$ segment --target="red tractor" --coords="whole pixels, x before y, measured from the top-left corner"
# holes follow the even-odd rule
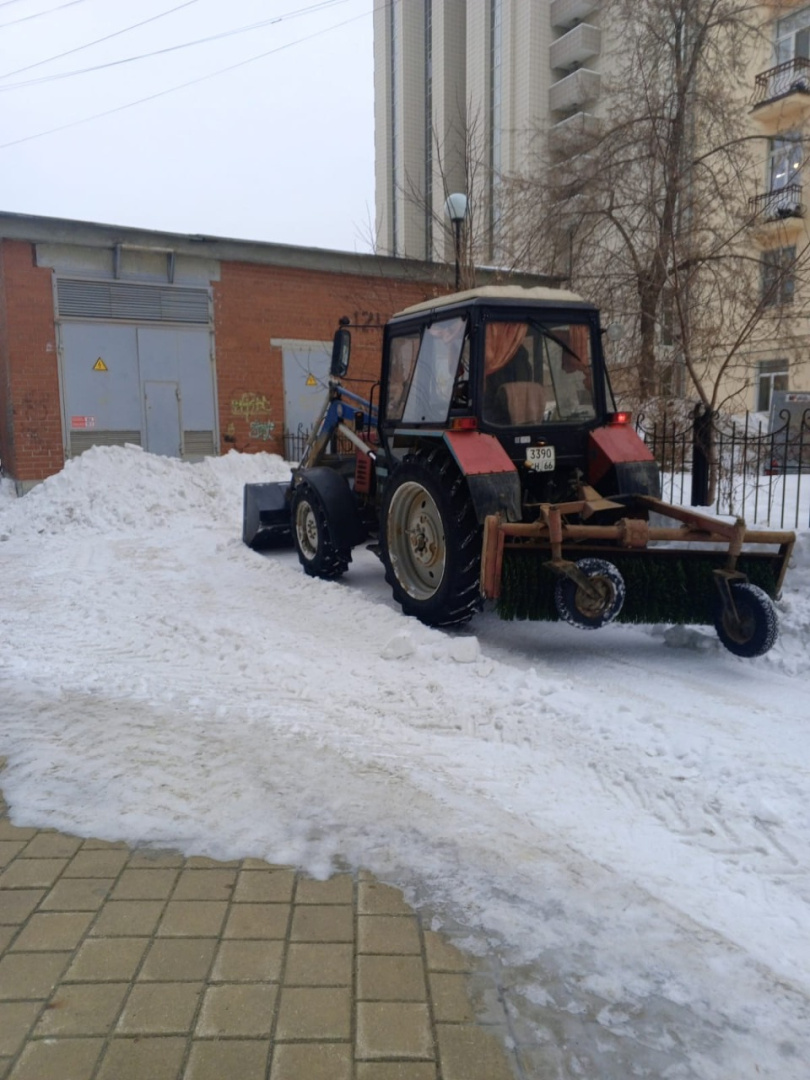
[[[575,294],[562,290],[492,286],[435,299],[399,312],[384,328],[381,381],[369,401],[342,386],[349,365],[350,333],[344,325],[336,333],[327,401],[289,484],[252,484],[245,487],[243,540],[255,549],[292,541],[307,574],[332,580],[347,571],[354,546],[366,542],[379,554],[394,595],[405,612],[434,627],[462,626],[490,599],[504,618],[563,619],[580,628],[598,628],[612,621],[714,623],[724,646],[747,658],[765,653],[776,640],[777,624],[772,598],[778,595],[795,538],[794,533],[755,531],[661,502],[659,466],[614,400],[604,360],[599,312]],[[651,526],[651,514],[669,521]]]

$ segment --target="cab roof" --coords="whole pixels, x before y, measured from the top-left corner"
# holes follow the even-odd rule
[[[519,304],[523,303],[530,304],[540,303],[561,305],[586,303],[582,296],[571,291],[540,286],[524,287],[512,285],[491,285],[433,298],[415,305],[410,306],[395,314],[392,318],[396,318],[478,301],[504,301]]]

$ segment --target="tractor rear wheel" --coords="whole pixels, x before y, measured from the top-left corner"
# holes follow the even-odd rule
[[[769,596],[761,588],[746,582],[738,582],[730,586],[732,596],[737,615],[735,620],[733,611],[718,598],[715,619],[715,628],[722,644],[735,655],[746,658],[753,658],[764,654],[774,645],[778,636],[778,622],[775,608]]]
[[[380,538],[381,553],[393,594],[406,614],[413,615],[428,625],[439,627],[459,626],[467,622],[480,607],[480,570],[482,531],[470,499],[466,481],[444,447],[408,456],[389,480],[381,508]]]
[[[610,562],[595,558],[588,558],[577,561],[576,566],[589,580],[591,590],[587,590],[571,577],[560,577],[556,584],[554,597],[556,609],[561,619],[580,629],[598,629],[611,623],[621,611],[625,596],[625,582],[619,570]]]
[[[291,508],[293,541],[300,561],[307,575],[333,581],[345,573],[351,560],[351,552],[337,547],[333,542],[327,514],[323,503],[317,492],[310,484],[303,482],[298,485],[293,495]]]

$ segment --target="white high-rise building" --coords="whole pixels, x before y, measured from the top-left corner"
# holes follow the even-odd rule
[[[603,0],[374,0],[376,200],[376,233],[378,252],[421,259],[452,260],[454,237],[444,206],[449,193],[467,193],[470,203],[468,256],[479,264],[510,265],[504,251],[519,251],[519,243],[502,243],[511,218],[500,178],[539,175],[547,164],[572,145],[565,135],[596,130],[607,111],[610,82],[623,58],[621,28],[609,20]],[[733,89],[750,116],[751,155],[750,198],[738,194],[752,261],[761,265],[762,295],[769,309],[757,332],[746,344],[734,376],[724,376],[721,398],[730,399],[744,389],[747,406],[766,412],[774,390],[810,390],[810,362],[807,349],[810,278],[810,213],[806,182],[810,128],[810,0],[763,0],[754,11],[762,24],[748,79]],[[672,345],[666,312],[658,313],[657,345],[663,366]]]
[[[456,191],[470,193],[479,245],[486,259],[496,259],[500,205],[497,178],[526,171],[535,156],[544,152],[545,135],[556,127],[586,121],[600,94],[602,41],[597,0],[375,0],[375,118],[377,241],[380,252],[417,258],[446,257],[453,244],[444,209],[447,195]]]

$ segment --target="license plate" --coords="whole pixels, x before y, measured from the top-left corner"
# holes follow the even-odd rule
[[[526,460],[528,467],[535,471],[546,472],[555,470],[555,449],[551,446],[535,446],[526,448]]]

